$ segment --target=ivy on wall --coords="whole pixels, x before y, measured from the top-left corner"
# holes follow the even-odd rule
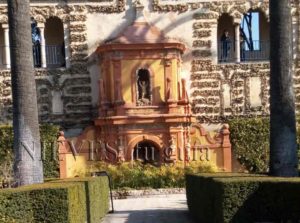
[[[57,134],[59,130],[59,127],[54,125],[45,124],[40,126],[40,134],[41,138],[42,154],[44,173],[44,178],[55,178],[59,177],[59,164],[57,147],[56,142],[57,138]],[[13,128],[7,125],[5,126],[0,126],[0,182],[4,180],[5,181],[9,180],[12,176],[13,158]]]

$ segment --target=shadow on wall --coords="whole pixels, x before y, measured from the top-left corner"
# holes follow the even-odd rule
[[[160,103],[161,102],[163,102],[163,98],[161,96],[160,91],[161,87],[159,85],[157,88],[156,86],[153,90],[153,95],[156,101]]]

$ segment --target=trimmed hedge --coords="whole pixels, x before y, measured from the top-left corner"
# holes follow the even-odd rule
[[[78,178],[62,179],[64,180],[53,181],[53,183],[57,183],[66,182],[66,183],[73,182],[79,182],[84,184],[85,188],[85,192],[87,196],[87,218],[89,223],[96,223],[100,222],[99,219],[103,218],[105,215],[109,210],[109,189],[108,184],[109,186],[108,178],[104,176],[105,177],[96,177]]]
[[[26,186],[14,189],[8,189],[0,190],[0,222],[5,223],[35,223],[44,222],[51,223],[55,222],[64,223],[85,223],[99,223],[104,216],[108,211],[108,183],[106,177],[99,177],[95,178],[71,179],[60,181],[56,181],[40,184]]]
[[[186,175],[186,182],[187,201],[190,212],[198,222],[213,223],[217,222],[220,223],[242,223],[265,222],[278,222],[287,221],[298,222],[300,219],[300,178],[278,178],[261,175],[224,174],[223,174],[203,174],[199,175]]]

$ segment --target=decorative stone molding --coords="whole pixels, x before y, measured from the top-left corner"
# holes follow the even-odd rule
[[[8,23],[8,19],[7,15],[0,15],[0,23],[3,24],[7,24]]]
[[[247,1],[236,0],[238,1],[227,1],[222,2],[218,1],[204,2],[188,2],[180,4],[163,4],[158,0],[153,0],[153,11],[164,12],[176,11],[181,13],[186,11],[190,9],[192,10],[199,9],[205,9],[218,14],[210,13],[196,13],[196,19],[215,19],[223,13],[227,13],[236,18],[241,18],[244,13],[251,9],[254,10],[258,8],[265,12],[268,17],[268,1],[266,0],[262,2],[260,1],[251,1],[249,5]]]
[[[212,56],[212,54],[210,50],[194,50],[192,53],[192,54],[195,58],[199,57],[203,58]]]
[[[200,29],[202,28],[207,29],[212,28],[212,25],[216,25],[218,23],[212,22],[204,22],[200,21],[202,22],[196,22],[193,24],[193,28],[196,29]]]
[[[193,43],[193,47],[200,47],[211,48],[211,44],[212,44],[211,40],[194,40]]]

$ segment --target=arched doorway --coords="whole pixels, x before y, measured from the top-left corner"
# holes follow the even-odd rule
[[[148,140],[144,140],[136,144],[134,148],[132,156],[133,160],[138,160],[142,162],[144,164],[149,164],[158,165],[160,162],[160,151],[157,145],[153,142]]]

